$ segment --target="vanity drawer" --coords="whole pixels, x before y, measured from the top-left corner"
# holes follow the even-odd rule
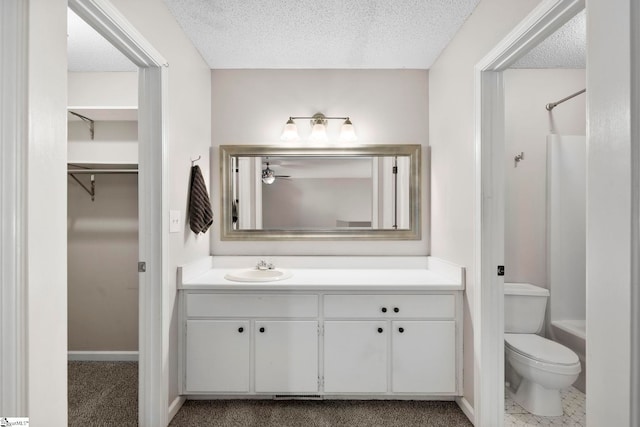
[[[435,295],[325,295],[324,300],[324,317],[329,318],[417,318],[432,319],[430,318],[445,319],[455,318],[455,296],[451,294],[439,294]]]
[[[318,317],[318,295],[262,295],[195,293],[187,293],[185,305],[187,317],[258,317],[262,318],[269,317]]]

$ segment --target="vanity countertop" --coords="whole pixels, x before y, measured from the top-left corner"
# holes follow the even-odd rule
[[[209,261],[201,260],[188,266],[179,267],[179,289],[188,290],[246,290],[257,291],[290,290],[294,291],[313,290],[347,291],[351,290],[368,291],[449,291],[464,289],[464,268],[430,257],[397,257],[394,263],[380,263],[377,257],[359,257],[356,262],[346,257],[333,265],[325,263],[319,268],[310,268],[311,262],[296,262],[295,257],[290,257],[285,260],[278,260],[277,267],[291,271],[292,277],[283,280],[267,282],[238,282],[225,279],[225,274],[244,268],[249,268],[253,264],[232,262]],[[372,267],[366,266],[369,260]],[[352,269],[349,264],[355,265]]]

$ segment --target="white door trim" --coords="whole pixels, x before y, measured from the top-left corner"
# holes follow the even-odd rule
[[[139,147],[138,185],[139,189],[139,260],[146,262],[146,272],[139,274],[139,378],[138,411],[139,425],[143,427],[166,426],[168,422],[168,389],[169,383],[168,356],[169,319],[163,314],[169,299],[165,292],[168,287],[168,248],[165,236],[168,229],[166,146],[166,133],[164,126],[168,95],[167,76],[167,62],[108,0],[69,0],[69,7],[92,27],[139,67],[138,143]]]
[[[28,413],[27,384],[27,369],[26,274],[26,230],[27,204],[26,200],[28,132],[27,86],[28,14],[28,2],[20,0],[8,0],[0,2],[0,209],[0,376],[0,413],[4,416],[22,416]]]
[[[631,362],[630,380],[631,382],[630,399],[631,404],[630,425],[640,425],[640,406],[636,403],[640,401],[640,251],[640,121],[637,117],[640,117],[640,56],[637,52],[640,48],[640,6],[637,1],[630,1],[631,23],[630,27],[631,35],[631,71],[631,109],[630,113],[631,123],[631,254]]]
[[[475,137],[476,155],[475,246],[475,268],[474,309],[475,314],[474,341],[475,367],[474,374],[474,425],[500,427],[504,421],[504,361],[503,340],[504,316],[503,278],[496,275],[496,267],[504,264],[504,104],[502,72],[584,8],[584,0],[545,0],[536,8],[489,53],[475,66]]]
[[[140,273],[139,308],[139,390],[146,390],[144,401],[139,393],[140,425],[150,427],[168,425],[169,349],[169,332],[170,318],[167,307],[170,296],[165,294],[169,290],[168,279],[168,245],[166,239],[169,225],[168,216],[168,208],[166,152],[166,132],[164,126],[168,89],[167,67],[149,67],[140,69],[139,91],[145,95],[147,101],[143,106],[139,103],[139,165],[143,161],[148,168],[141,178],[139,171],[139,217],[149,220],[139,231],[139,244],[140,260],[146,261],[146,273]],[[143,423],[142,413],[147,414]]]

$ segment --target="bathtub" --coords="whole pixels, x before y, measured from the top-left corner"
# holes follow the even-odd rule
[[[585,393],[586,363],[586,324],[585,320],[551,320],[551,339],[573,350],[578,356],[581,362],[582,370],[579,377],[576,381],[573,386]]]

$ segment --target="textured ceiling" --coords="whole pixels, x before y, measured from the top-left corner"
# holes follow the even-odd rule
[[[582,11],[531,51],[512,66],[512,68],[574,68],[581,69],[586,68],[586,18],[585,11]]]
[[[164,0],[178,22],[211,68],[222,69],[246,68],[250,69],[271,68],[369,69],[392,68],[428,69],[474,9],[479,0],[326,0],[322,2],[315,0]],[[69,11],[68,40],[69,71],[133,71],[137,69],[129,60],[71,11]],[[585,68],[586,45],[585,16],[582,12],[515,64],[513,68]]]
[[[137,71],[137,67],[119,51],[74,13],[68,8],[68,71]]]
[[[178,22],[211,68],[324,68],[347,69],[428,69],[472,12],[479,0],[281,0],[276,1],[238,0],[164,0]]]

